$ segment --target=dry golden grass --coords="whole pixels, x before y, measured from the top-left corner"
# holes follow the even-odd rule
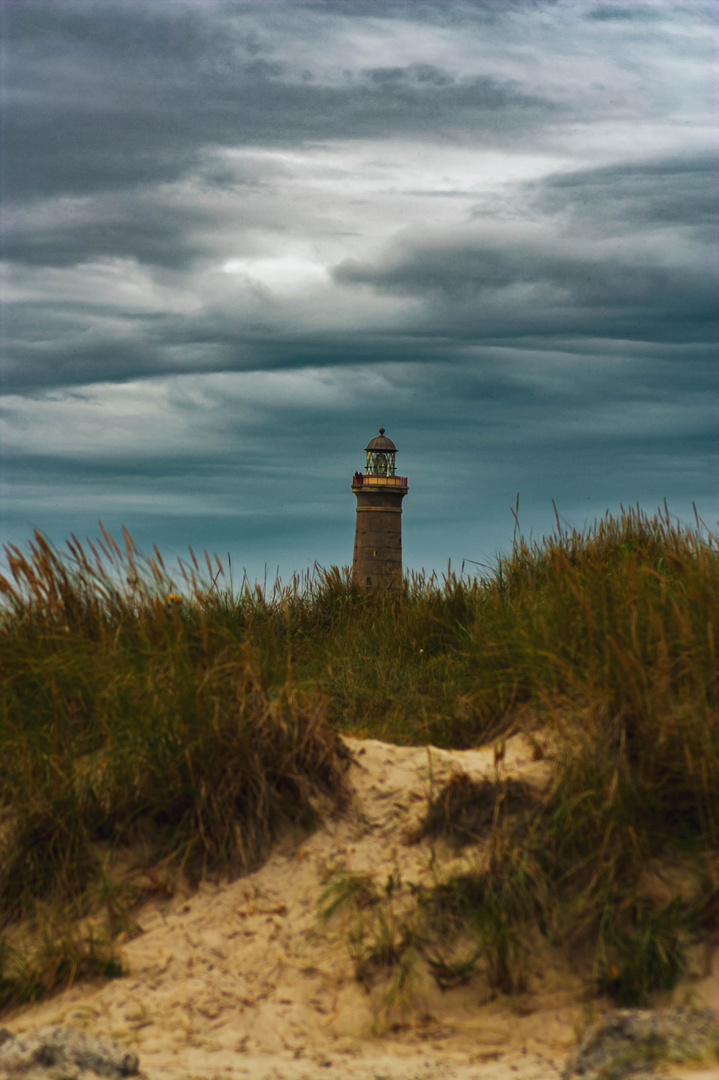
[[[482,875],[448,883],[433,900],[475,924],[482,952],[497,984],[508,990],[522,982],[522,926],[533,920],[549,936],[595,940],[597,985],[629,1001],[678,976],[686,936],[716,925],[719,824],[719,739],[716,641],[719,586],[717,540],[709,533],[672,526],[668,516],[631,511],[603,519],[583,534],[560,531],[531,547],[520,538],[491,575],[410,576],[400,594],[358,590],[336,567],[266,590],[232,583],[228,568],[205,553],[206,575],[193,554],[173,577],[158,553],[143,559],[126,532],[122,548],[106,532],[93,544],[72,540],[63,556],[38,533],[27,549],[7,548],[9,573],[0,584],[0,920],[36,924],[35,953],[0,948],[0,1003],[43,992],[83,969],[79,960],[41,960],[41,917],[80,918],[104,904],[108,930],[127,923],[132,897],[108,879],[104,853],[141,843],[151,860],[172,860],[189,874],[241,872],[264,859],[280,821],[312,822],[311,790],[343,791],[341,732],[458,747],[494,740],[521,726],[550,728],[558,756],[555,780],[536,814],[513,814],[509,791],[502,796],[509,815],[491,806],[492,859]],[[641,891],[642,870],[648,860],[668,858],[677,850],[693,862],[699,900],[659,907]],[[446,792],[436,814],[458,827],[471,808],[457,809]],[[99,963],[118,963],[95,943]]]

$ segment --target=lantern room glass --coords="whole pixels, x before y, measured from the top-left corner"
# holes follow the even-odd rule
[[[367,452],[367,456],[366,475],[373,476],[395,476],[395,451],[380,451],[374,450]]]

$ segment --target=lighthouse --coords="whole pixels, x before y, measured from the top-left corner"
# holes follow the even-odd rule
[[[402,501],[408,490],[408,478],[396,475],[396,446],[385,434],[385,429],[380,426],[378,435],[366,445],[366,467],[364,472],[355,472],[352,482],[352,490],[357,500],[354,551],[352,572],[354,581],[362,586],[380,586],[393,589],[400,588],[402,579],[402,553],[401,530]]]

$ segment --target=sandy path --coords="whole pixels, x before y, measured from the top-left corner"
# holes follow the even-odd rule
[[[547,1080],[557,1076],[576,1039],[582,1015],[579,979],[548,964],[533,972],[530,992],[512,999],[493,995],[481,977],[442,994],[429,977],[419,982],[405,1023],[380,1037],[374,1033],[380,987],[370,994],[356,982],[341,918],[324,924],[318,919],[317,903],[328,868],[339,866],[375,873],[381,882],[399,867],[403,882],[428,880],[431,851],[427,843],[408,845],[404,836],[425,810],[428,779],[428,749],[398,747],[371,740],[346,740],[356,758],[349,775],[356,797],[349,812],[328,817],[314,834],[285,836],[260,871],[230,884],[203,884],[197,892],[151,903],[139,913],[143,933],[123,949],[131,975],[109,983],[76,986],[48,1002],[16,1012],[2,1021],[17,1035],[49,1023],[62,1023],[109,1037],[138,1051],[143,1069],[152,1080],[188,1080],[193,1077],[310,1080],[323,1076],[364,1080]],[[457,765],[474,774],[494,772],[492,749],[453,752],[432,750],[432,771],[436,782]],[[529,746],[519,736],[508,743],[503,768],[541,784],[547,776],[547,762],[533,762]]]

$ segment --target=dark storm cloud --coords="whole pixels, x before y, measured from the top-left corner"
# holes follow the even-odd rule
[[[433,319],[448,332],[478,340],[545,334],[654,341],[716,340],[718,278],[711,226],[716,229],[718,210],[713,159],[704,155],[690,159],[656,160],[553,175],[522,189],[537,217],[498,228],[486,211],[475,212],[473,225],[452,236],[426,234],[418,239],[405,235],[394,242],[374,265],[350,259],[336,267],[335,277],[340,283],[369,285],[380,293],[393,292],[403,296],[422,296],[435,303]],[[646,231],[659,228],[662,234],[660,246],[644,243]],[[697,229],[698,244],[683,244],[683,227]],[[667,240],[677,229],[674,244]]]
[[[688,225],[698,227],[708,244],[717,238],[707,229],[716,228],[719,223],[715,156],[707,153],[679,158],[663,158],[567,172],[543,178],[541,182],[527,187],[537,209],[545,213],[570,212],[573,220],[594,232],[626,229],[628,225],[635,229],[649,225],[659,225],[665,228]]]
[[[576,335],[646,340],[677,340],[714,339],[716,328],[716,279],[708,278],[706,267],[660,267],[649,261],[603,257],[595,251],[578,252],[560,251],[552,243],[494,241],[447,244],[440,239],[399,250],[377,266],[347,261],[335,271],[339,282],[367,284],[380,291],[438,299],[440,305],[431,313],[445,332],[487,341],[503,337],[516,338],[531,335]]]
[[[30,392],[43,387],[71,386],[86,383],[123,381],[146,374],[171,372],[179,366],[164,359],[172,350],[172,340],[162,335],[162,342],[158,344],[158,329],[169,320],[156,316],[133,316],[126,312],[120,320],[114,312],[108,311],[104,319],[97,311],[89,319],[87,309],[73,314],[72,307],[63,305],[59,310],[47,304],[40,311],[35,304],[21,304],[8,309],[5,316],[4,347],[6,354],[3,376],[4,392]]]
[[[440,70],[426,65],[370,69],[345,79],[345,85],[330,87],[300,82],[265,62],[235,60],[226,75],[202,77],[180,71],[165,85],[146,81],[117,87],[117,101],[104,102],[85,98],[80,84],[70,102],[29,94],[7,105],[3,141],[7,158],[3,175],[6,197],[74,193],[173,180],[197,165],[202,148],[220,145],[295,145],[304,141],[437,134],[448,140],[467,133],[500,145],[511,145],[521,131],[534,128],[559,108],[548,99],[523,91],[515,82],[486,76],[460,82]],[[112,78],[113,59],[106,70],[101,56],[90,60],[98,79]],[[74,62],[70,55],[65,79],[74,80]]]
[[[300,72],[273,58],[269,36],[251,30],[258,10],[246,9],[246,27],[239,10],[214,4],[202,9],[185,5],[147,6],[134,3],[59,4],[40,1],[6,10],[6,82],[9,88],[3,131],[6,197],[85,192],[173,180],[197,164],[202,148],[220,145],[295,145],[307,140],[439,133],[448,138],[460,132],[502,143],[556,111],[552,100],[524,89],[514,80],[489,75],[462,79],[433,65],[419,63],[339,72],[328,82],[309,71]]]
[[[9,209],[6,215],[2,249],[3,258],[11,261],[50,267],[70,266],[102,258],[128,258],[156,266],[178,269],[186,268],[207,251],[207,244],[199,235],[216,221],[216,213],[209,208],[185,205],[173,206],[154,192],[142,191],[105,193],[92,198],[54,201],[51,208],[38,208],[36,204],[24,209]]]
[[[38,312],[35,303],[8,308],[5,329],[6,359],[3,384],[5,392],[33,393],[50,387],[67,387],[100,382],[114,383],[160,375],[178,375],[210,372],[295,370],[307,367],[358,367],[362,365],[413,361],[441,363],[447,359],[450,338],[420,330],[416,333],[382,332],[371,326],[363,330],[306,332],[285,330],[277,326],[252,326],[221,311],[204,311],[194,314],[149,314],[126,312],[119,319],[115,310],[96,311],[90,322],[86,306],[76,311],[64,303],[57,311],[48,305]]]
[[[632,6],[608,4],[603,4],[590,9],[586,14],[587,19],[599,22],[610,22],[614,21],[625,22],[648,22],[661,20],[664,12],[650,6]]]

